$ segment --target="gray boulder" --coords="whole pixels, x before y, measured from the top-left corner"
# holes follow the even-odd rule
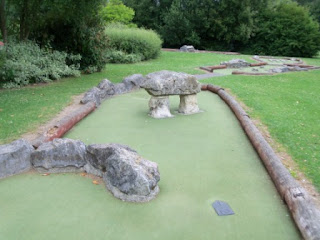
[[[157,96],[180,95],[184,95],[200,93],[201,89],[201,84],[197,80],[195,76],[188,74],[164,70],[157,72],[151,73],[146,76],[146,80],[140,86],[145,89],[150,95]]]
[[[88,157],[88,161],[93,167],[102,172],[103,178],[107,188],[114,196],[124,201],[135,202],[145,202],[155,198],[159,191],[159,188],[157,184],[160,179],[160,176],[157,164],[153,162],[143,159],[138,153],[127,146],[118,144],[95,144],[87,146]]]
[[[114,95],[115,94],[114,85],[112,82],[107,79],[102,80],[97,86],[100,90],[100,99],[105,99]]]
[[[180,51],[183,52],[195,52],[195,50],[194,46],[190,45],[182,45],[184,46],[180,47]]]
[[[82,104],[85,104],[89,102],[94,102],[97,107],[100,105],[101,101],[100,96],[103,94],[99,88],[95,87],[93,87],[93,88],[86,92],[84,96],[81,101]]]
[[[32,153],[31,157],[33,166],[40,172],[60,173],[61,172],[77,172],[82,171],[82,167],[86,164],[86,148],[85,144],[77,140],[67,139],[55,139],[51,142],[43,143],[45,144],[40,145],[38,149]]]
[[[250,65],[250,63],[242,59],[231,59],[233,60],[222,62],[221,61],[220,65],[225,65],[229,68],[238,68],[249,67]]]
[[[18,140],[13,142],[9,144],[4,145],[0,145],[0,179],[3,178],[30,170],[32,166],[31,165],[31,157],[30,159],[31,154],[34,150],[34,149],[31,144],[29,144],[26,140],[20,139]]]
[[[269,70],[270,73],[283,73],[291,71],[290,70],[290,68],[288,67],[277,67],[279,68],[274,68]]]
[[[128,86],[126,84],[122,83],[117,83],[119,84],[115,84],[114,87],[115,95],[117,95],[127,93],[131,91],[130,87],[129,89]]]
[[[145,79],[142,74],[134,74],[125,78],[124,79],[122,82],[123,83],[126,85],[127,89],[135,90],[140,88],[141,84],[145,81]]]

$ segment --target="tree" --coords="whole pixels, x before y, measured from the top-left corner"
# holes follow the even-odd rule
[[[7,44],[7,26],[6,13],[5,8],[6,10],[6,0],[0,0],[0,24],[1,34],[3,38],[5,44],[6,42]]]
[[[258,26],[255,37],[251,39],[250,52],[256,54],[279,55],[284,56],[307,57],[311,57],[317,54],[320,49],[320,39],[319,24],[310,17],[309,12],[303,7],[297,5],[299,4],[292,2],[285,2],[280,4],[273,9],[266,10],[260,17]]]
[[[107,3],[106,7],[103,8],[100,13],[105,22],[108,23],[118,22],[123,24],[128,25],[132,22],[134,15],[135,14],[133,9],[126,6],[120,1],[122,0],[111,0]]]
[[[297,0],[298,3],[303,6],[309,9],[310,12],[313,17],[320,23],[320,0]]]
[[[199,43],[199,38],[193,30],[193,26],[190,21],[186,17],[181,8],[181,3],[179,0],[175,0],[172,4],[168,12],[164,17],[164,25],[160,31],[162,34],[167,45],[175,47],[178,47],[185,44],[189,44],[198,45]]]

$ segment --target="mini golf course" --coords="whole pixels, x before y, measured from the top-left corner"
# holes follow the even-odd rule
[[[234,59],[228,62],[221,62],[220,65],[210,66],[203,66],[199,68],[204,70],[212,74],[206,74],[210,77],[228,75],[271,75],[293,71],[307,71],[317,69],[320,67],[310,65],[306,65],[301,59],[293,58],[281,57],[255,56],[251,58],[258,63],[249,63],[242,59]],[[239,64],[239,61],[245,62],[245,65]],[[202,80],[202,77],[198,78]]]
[[[77,124],[65,137],[79,139],[88,144],[95,143],[119,143],[129,145],[145,158],[158,163],[161,175],[159,196],[150,202],[142,204],[126,203],[114,198],[102,185],[93,185],[91,179],[77,174],[54,174],[43,176],[37,173],[29,173],[8,178],[0,181],[0,239],[115,239],[282,239],[302,239],[286,207],[280,198],[268,174],[233,113],[219,97],[208,92],[198,93],[198,100],[202,113],[186,116],[175,113],[179,103],[179,97],[171,97],[171,112],[175,114],[175,118],[155,119],[148,117],[148,104],[149,96],[144,90],[111,98],[102,104],[100,108]],[[219,217],[210,204],[217,200],[228,202],[235,215]]]

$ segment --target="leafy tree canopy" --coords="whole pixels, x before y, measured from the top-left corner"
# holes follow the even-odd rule
[[[110,0],[107,4],[101,11],[100,13],[102,17],[106,23],[111,23],[118,22],[127,25],[129,25],[132,21],[134,17],[134,10],[124,5],[121,0]]]

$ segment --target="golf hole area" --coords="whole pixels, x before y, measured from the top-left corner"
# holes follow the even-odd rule
[[[119,143],[127,145],[134,149],[143,157],[158,164],[161,177],[159,184],[160,192],[157,198],[147,203],[127,203],[115,198],[105,188],[103,184],[93,185],[91,179],[80,174],[53,174],[46,176],[36,173],[28,173],[11,177],[0,181],[0,239],[12,240],[63,239],[140,239],[182,239],[187,240],[204,239],[229,240],[258,239],[289,240],[302,239],[294,223],[286,206],[280,198],[266,170],[233,113],[219,97],[209,92],[202,92],[197,96],[201,113],[187,116],[175,113],[179,105],[179,96],[170,97],[171,112],[175,114],[174,118],[154,119],[148,116],[148,106],[149,96],[144,90],[115,97],[106,101],[94,112],[77,124],[65,137],[81,140],[87,144],[100,143]],[[218,216],[212,207],[212,203],[218,200],[227,202],[236,214],[228,216]]]

